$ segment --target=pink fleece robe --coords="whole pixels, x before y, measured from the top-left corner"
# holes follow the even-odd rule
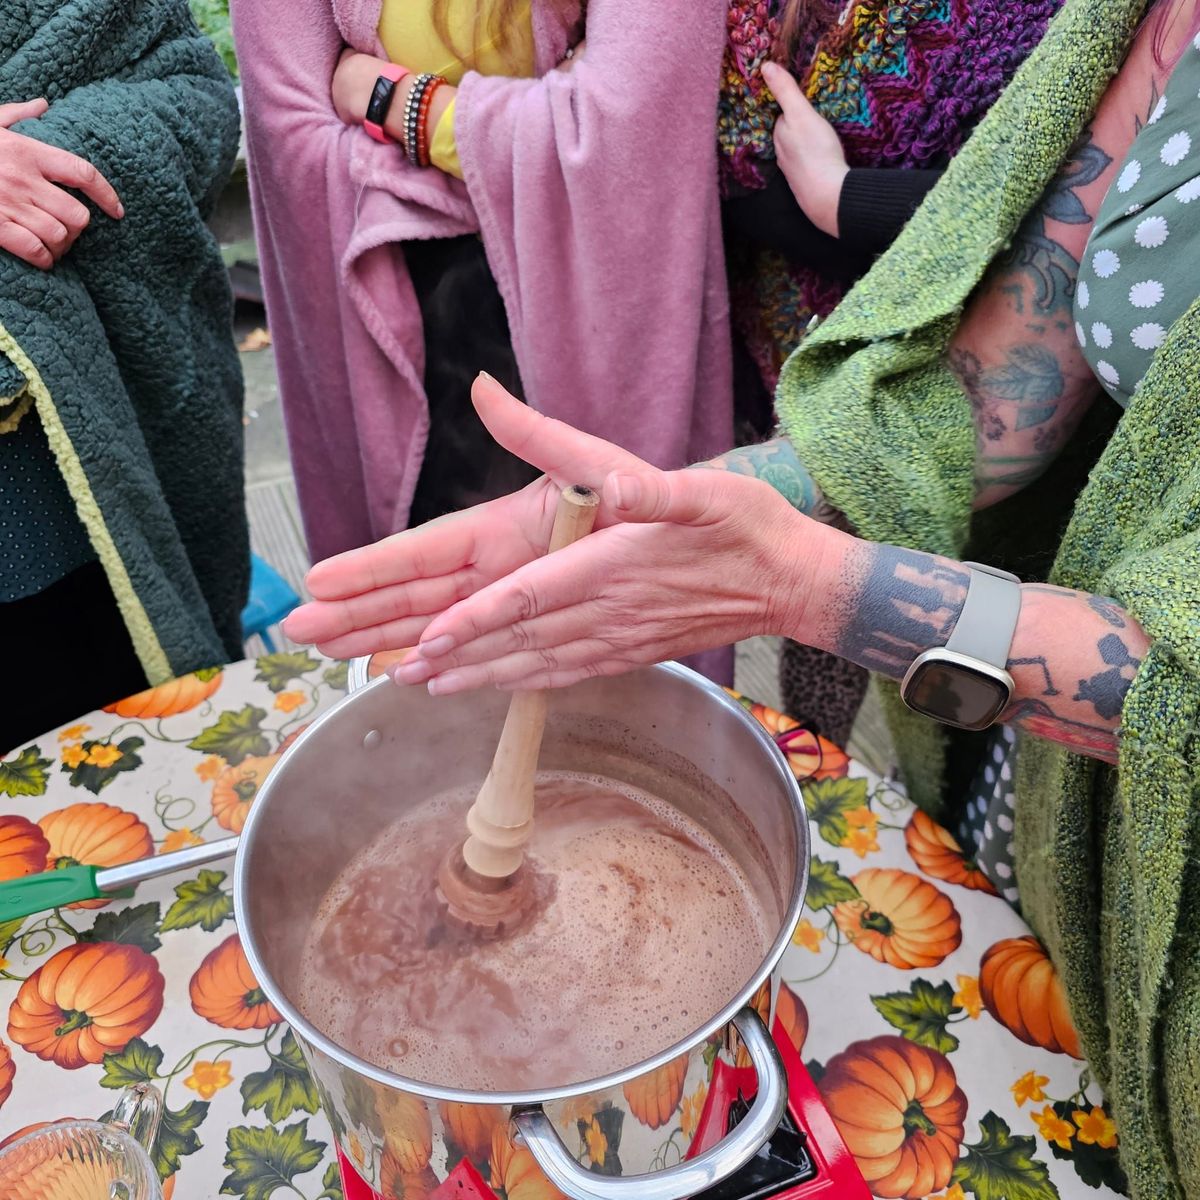
[[[617,443],[660,467],[675,468],[727,449],[732,440],[731,372],[714,132],[727,0],[590,0],[584,57],[568,73],[550,70],[566,50],[566,27],[543,0],[533,3],[538,78],[525,80],[467,74],[457,95],[456,138],[466,184],[433,169],[412,169],[397,146],[383,146],[336,118],[329,83],[344,45],[379,55],[379,0],[235,0],[231,7],[244,85],[245,117],[258,245],[291,453],[310,553],[318,559],[403,529],[420,468],[429,420],[423,387],[423,325],[400,243],[479,231],[505,305],[526,399],[539,410]]]

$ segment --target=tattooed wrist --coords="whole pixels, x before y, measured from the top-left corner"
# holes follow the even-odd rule
[[[831,523],[837,512],[825,499],[818,486],[800,461],[790,441],[782,436],[765,442],[735,449],[713,459],[696,465],[701,468],[729,470],[734,473],[757,478],[773,487],[797,510],[808,516]]]
[[[1015,683],[1014,699],[1001,720],[1090,756],[1115,762],[1122,708],[1149,641],[1132,617],[1112,599],[1050,586],[1023,584],[1021,614],[1006,665]],[[970,581],[969,569],[948,559],[895,546],[858,542],[841,563],[843,576],[824,648],[878,673],[900,680],[920,653],[948,643],[965,603]]]
[[[846,568],[855,576],[845,590],[846,610],[834,648],[839,655],[873,671],[900,679],[922,652],[948,642],[966,599],[970,573],[959,564],[938,556],[889,545],[861,543],[862,551]]]

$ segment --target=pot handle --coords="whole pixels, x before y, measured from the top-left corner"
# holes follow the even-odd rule
[[[554,1126],[540,1105],[514,1111],[512,1119],[530,1152],[551,1183],[572,1200],[685,1200],[725,1180],[752,1159],[775,1131],[783,1117],[787,1101],[786,1071],[781,1057],[760,1015],[747,1006],[732,1019],[759,1078],[756,1098],[744,1119],[714,1147],[694,1158],[658,1172],[620,1177],[603,1177],[582,1168],[563,1144]]]

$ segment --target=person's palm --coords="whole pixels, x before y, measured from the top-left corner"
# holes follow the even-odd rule
[[[539,415],[512,398],[490,377],[479,377],[472,395],[481,418],[499,443],[546,474],[518,492],[392,536],[372,545],[342,554],[313,566],[306,583],[314,601],[294,611],[284,624],[287,634],[298,642],[315,643],[324,654],[343,658],[412,646],[432,618],[457,602],[545,553],[560,490],[575,483],[600,488],[610,471],[643,467],[641,459],[606,442]],[[597,525],[611,523],[602,507]]]

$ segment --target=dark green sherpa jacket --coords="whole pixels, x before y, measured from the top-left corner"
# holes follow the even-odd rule
[[[1029,737],[1019,743],[1016,871],[1024,913],[1052,953],[1065,982],[1084,1046],[1118,1123],[1122,1161],[1138,1200],[1200,1197],[1200,570],[1200,302],[1175,324],[1081,492],[1061,499],[1074,507],[1049,578],[1056,583],[1115,596],[1139,620],[1153,643],[1125,701],[1117,770]],[[943,354],[970,293],[1063,162],[1120,63],[1144,9],[1144,0],[1069,0],[1046,37],[889,252],[784,367],[777,400],[785,429],[823,489],[864,537],[959,556],[971,532],[973,557],[986,557],[989,548],[971,514],[975,436],[969,405]],[[889,685],[893,727],[910,790],[920,805],[941,810],[946,746],[939,728],[905,711]]]
[[[218,247],[204,223],[235,161],[239,126],[236,99],[225,69],[192,20],[185,0],[5,0],[0,6],[0,104],[45,96],[52,106],[44,117],[16,125],[16,131],[66,149],[91,161],[111,182],[124,202],[125,218],[116,222],[93,210],[93,221],[60,265],[45,273],[0,251],[0,432],[23,420],[41,420],[150,682],[241,655],[240,613],[248,590],[249,559],[242,479],[242,382],[231,330],[231,298]]]

